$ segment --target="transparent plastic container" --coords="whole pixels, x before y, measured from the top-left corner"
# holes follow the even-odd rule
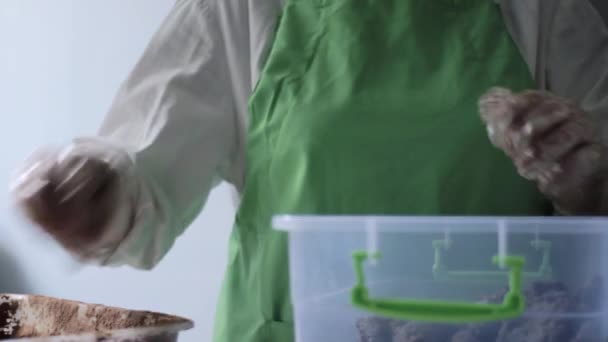
[[[353,341],[369,342],[416,341],[443,342],[540,341],[567,342],[608,341],[608,304],[606,297],[608,270],[608,220],[599,218],[531,217],[411,217],[279,216],[272,221],[275,229],[287,231],[289,235],[291,294],[294,309],[296,342]]]

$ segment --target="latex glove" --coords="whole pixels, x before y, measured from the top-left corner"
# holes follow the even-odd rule
[[[104,158],[107,153],[91,150],[91,145],[85,143],[63,149],[46,149],[38,151],[31,156],[17,173],[11,189],[18,205],[35,224],[41,227],[67,249],[86,259],[87,248],[92,248],[101,238],[118,208],[119,184],[119,175],[113,165],[113,160]],[[91,253],[99,252],[91,249]]]
[[[592,215],[606,212],[604,195],[606,191],[605,154],[606,150],[600,139],[599,123],[573,103],[549,93],[540,91],[528,91],[517,94],[503,88],[493,88],[482,97],[479,103],[481,118],[486,125],[491,142],[506,153],[513,161],[520,175],[536,183],[542,193],[552,200],[557,210],[562,214],[577,215]]]

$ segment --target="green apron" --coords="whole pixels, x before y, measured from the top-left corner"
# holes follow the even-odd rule
[[[491,0],[288,0],[280,19],[276,36],[261,78],[251,99],[246,184],[230,242],[229,265],[219,305],[215,337],[216,342],[288,342],[293,340],[293,318],[290,300],[286,234],[271,230],[270,219],[276,214],[543,215],[550,213],[550,206],[533,185],[518,176],[514,167],[504,154],[490,145],[485,129],[478,116],[477,100],[489,87],[500,85],[516,90],[534,88],[535,84],[502,21],[499,7]]]

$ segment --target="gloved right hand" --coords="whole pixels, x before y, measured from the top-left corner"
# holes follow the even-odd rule
[[[16,176],[12,189],[18,205],[33,222],[47,232],[65,248],[72,251],[83,251],[100,239],[119,204],[119,175],[111,160],[104,160],[101,154],[96,154],[73,146],[62,150],[41,150],[31,156]]]

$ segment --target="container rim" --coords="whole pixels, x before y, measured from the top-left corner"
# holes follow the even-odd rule
[[[327,231],[340,232],[367,231],[371,230],[399,232],[443,232],[452,230],[462,232],[494,233],[503,228],[511,232],[537,232],[565,234],[593,234],[608,233],[608,217],[588,216],[584,217],[544,216],[414,216],[368,215],[275,215],[272,220],[272,225],[275,230],[290,232],[312,232]]]

